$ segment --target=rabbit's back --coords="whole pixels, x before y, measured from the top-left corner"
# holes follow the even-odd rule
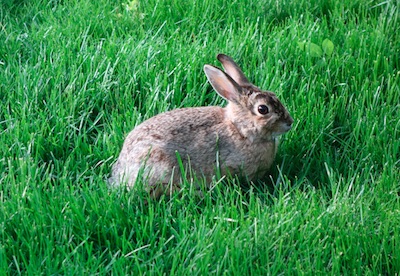
[[[213,151],[210,147],[216,142],[216,138],[224,129],[224,109],[217,107],[200,107],[196,108],[188,108],[178,109],[160,114],[145,121],[129,133],[124,143],[123,150],[127,150],[127,154],[143,151],[148,152],[148,147],[153,147],[162,148],[166,154],[175,155],[176,151],[184,157],[185,155],[199,153],[198,155],[207,154],[209,148]],[[197,151],[200,149],[204,151]]]

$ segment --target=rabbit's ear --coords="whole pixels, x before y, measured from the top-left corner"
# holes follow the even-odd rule
[[[226,73],[232,77],[240,86],[253,86],[246,77],[238,65],[234,62],[232,58],[226,55],[222,54],[217,54],[217,58],[222,64],[224,68]]]
[[[204,71],[206,75],[208,80],[216,91],[218,92],[218,94],[227,100],[230,101],[238,102],[241,92],[241,87],[228,75],[220,69],[210,65],[204,65]]]

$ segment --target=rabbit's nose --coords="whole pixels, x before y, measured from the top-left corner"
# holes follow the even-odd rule
[[[290,126],[292,125],[294,121],[293,118],[289,115],[288,114],[287,121],[287,125]]]

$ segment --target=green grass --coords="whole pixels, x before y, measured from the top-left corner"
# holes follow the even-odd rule
[[[220,0],[190,1],[80,1],[6,0],[1,3],[0,17],[0,271],[6,274],[124,274],[229,275],[324,274],[392,275],[400,271],[400,14],[398,1],[351,0],[335,1],[224,1]],[[158,113],[180,107],[224,104],[207,83],[201,67],[206,63],[220,66],[214,56],[220,52],[231,55],[256,85],[276,92],[295,119],[294,128],[283,137],[278,156],[270,178],[249,186],[234,180],[215,181],[213,190],[200,200],[190,191],[190,182],[180,194],[145,204],[148,196],[141,191],[131,192],[107,189],[106,179],[122,145],[125,136],[135,125]],[[334,43],[333,55],[313,53],[312,48],[298,46],[303,42],[320,46],[326,38]]]

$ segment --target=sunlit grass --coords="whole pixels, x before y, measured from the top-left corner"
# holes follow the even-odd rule
[[[211,274],[263,275],[272,274],[393,274],[399,272],[400,178],[400,90],[399,13],[397,1],[232,1],[108,1],[9,1],[4,1],[0,15],[0,270],[8,274],[177,274]],[[256,85],[275,92],[295,119],[294,128],[282,138],[279,153],[270,177],[250,186],[233,179],[215,179],[210,190],[201,197],[194,191],[190,176],[179,194],[153,202],[139,186],[134,191],[108,190],[106,181],[127,133],[137,124],[158,113],[180,107],[223,105],[224,101],[213,92],[202,71],[203,64],[219,65],[215,57],[220,51],[232,56]],[[332,53],[322,50],[328,39],[333,45]]]

